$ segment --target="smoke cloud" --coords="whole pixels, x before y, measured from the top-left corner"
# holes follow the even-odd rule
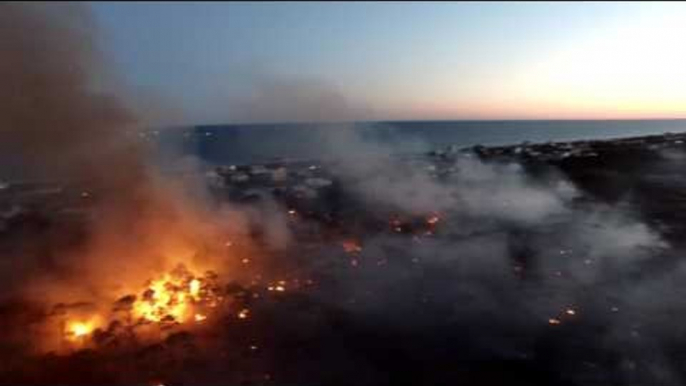
[[[364,105],[351,102],[338,87],[323,80],[306,77],[287,77],[271,74],[257,74],[252,76],[252,80],[245,94],[237,97],[229,98],[228,104],[229,120],[235,122],[340,122],[372,119],[374,113],[372,109]]]
[[[416,237],[380,235],[359,235],[363,250],[355,259],[355,267],[335,266],[330,269],[338,284],[324,301],[336,304],[362,319],[394,331],[415,331],[428,328],[475,332],[464,343],[465,359],[488,358],[508,358],[513,361],[540,355],[536,342],[551,331],[557,323],[588,327],[597,324],[607,326],[599,336],[585,335],[584,339],[605,341],[604,349],[590,342],[578,350],[559,348],[559,354],[570,359],[559,371],[575,383],[590,375],[609,380],[618,373],[624,377],[675,382],[678,372],[666,358],[665,348],[676,327],[660,317],[676,303],[649,300],[669,298],[670,284],[664,284],[662,276],[637,278],[643,270],[673,252],[657,231],[642,221],[635,207],[619,204],[610,206],[588,200],[586,194],[558,172],[551,170],[542,178],[534,178],[519,163],[483,162],[473,154],[466,153],[443,165],[449,175],[438,176],[435,166],[419,161],[402,161],[396,156],[405,149],[429,149],[420,141],[392,144],[365,139],[355,127],[339,127],[334,130],[322,130],[322,142],[335,161],[334,171],[351,193],[367,205],[363,207],[382,216],[392,213],[427,218],[432,212],[441,214],[436,236]],[[593,364],[605,355],[613,355],[630,367],[609,369],[596,363],[597,369],[575,367],[585,354]],[[639,318],[642,332],[625,324],[629,314]],[[641,354],[639,346],[661,353],[649,358]],[[670,278],[680,277],[681,269],[669,273]],[[565,346],[564,335],[557,344]],[[686,308],[679,307],[676,313],[686,312]]]
[[[202,189],[204,183],[186,178],[172,179],[162,175],[152,162],[152,150],[137,136],[143,127],[121,87],[115,87],[116,91],[105,89],[114,79],[98,46],[98,31],[86,6],[74,4],[1,3],[0,8],[0,78],[3,84],[0,94],[0,155],[8,159],[7,165],[19,166],[19,170],[2,170],[4,178],[59,182],[66,191],[77,190],[90,204],[85,226],[70,244],[59,228],[48,223],[44,234],[32,234],[12,240],[12,249],[3,260],[4,297],[21,295],[47,303],[69,299],[96,300],[119,296],[157,273],[164,272],[183,262],[203,272],[208,268],[221,273],[233,264],[239,264],[240,246],[228,251],[224,243],[241,230],[235,225],[245,213],[217,207]],[[287,243],[288,235],[273,221],[268,235],[279,245]],[[201,166],[188,162],[185,166],[196,172]]]

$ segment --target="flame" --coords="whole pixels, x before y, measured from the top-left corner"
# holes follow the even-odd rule
[[[206,301],[211,305],[217,303],[221,298],[207,288],[210,283],[206,278],[196,277],[181,264],[170,274],[165,274],[160,278],[152,281],[148,284],[141,297],[137,299],[133,306],[134,316],[143,320],[153,322],[171,322],[184,323],[193,318],[197,323],[206,319],[205,315],[191,312],[195,307]]]
[[[191,296],[195,299],[197,299],[200,291],[201,283],[198,279],[192,279],[189,284],[189,291]]]
[[[201,276],[195,275],[184,266],[179,264],[174,270],[148,282],[141,288],[139,295],[131,294],[122,297],[114,303],[110,313],[103,313],[103,307],[99,307],[97,313],[79,314],[78,310],[68,311],[60,324],[61,340],[72,343],[70,349],[92,343],[90,339],[105,326],[111,326],[113,322],[132,328],[149,326],[137,331],[138,337],[146,339],[158,336],[154,329],[159,326],[161,332],[172,325],[182,325],[188,323],[203,323],[225,298],[221,291],[216,274],[209,271]],[[245,308],[241,313],[246,317],[248,312]],[[152,326],[153,330],[147,329]]]
[[[95,328],[95,324],[93,320],[87,321],[69,321],[66,326],[65,335],[68,340],[74,341],[78,341],[88,336],[93,332]]]
[[[180,290],[180,284],[167,275],[162,278],[152,281],[144,293],[143,298],[135,303],[134,308],[134,315],[149,321],[160,322],[163,318],[172,317],[174,321],[182,322],[186,317],[188,305],[185,293]]]

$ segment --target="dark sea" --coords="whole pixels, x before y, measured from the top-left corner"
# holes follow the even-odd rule
[[[680,132],[686,131],[686,120],[544,120],[530,121],[518,120],[514,121],[423,121],[379,122],[348,124],[266,124],[210,125],[170,129],[157,132],[155,142],[159,144],[162,156],[192,155],[210,164],[241,164],[280,159],[308,159],[327,158],[327,149],[321,146],[321,137],[332,130],[354,130],[363,140],[389,147],[399,153],[413,153],[418,149],[427,150],[453,145],[464,147],[476,145],[494,145],[517,144],[525,141],[536,142],[602,139]]]

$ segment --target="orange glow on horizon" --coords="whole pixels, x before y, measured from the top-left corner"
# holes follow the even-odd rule
[[[483,70],[477,69],[464,70],[454,69],[418,76],[412,81],[419,84],[404,84],[381,96],[385,104],[392,107],[383,114],[402,120],[436,119],[441,120],[466,119],[485,120],[504,119],[686,119],[686,46],[682,41],[686,33],[686,8],[657,4],[589,26],[540,50],[532,50],[526,57],[503,62]]]

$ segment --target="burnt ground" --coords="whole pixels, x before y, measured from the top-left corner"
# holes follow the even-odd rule
[[[686,366],[686,345],[681,328],[657,333],[656,343],[659,347],[659,361],[652,356],[650,347],[629,342],[622,345],[607,343],[618,316],[598,311],[610,307],[616,283],[602,282],[580,288],[574,299],[591,319],[581,315],[558,326],[550,326],[519,299],[527,296],[527,286],[538,279],[533,274],[511,286],[483,277],[484,285],[498,295],[498,307],[479,307],[478,294],[449,292],[462,277],[457,277],[445,266],[417,263],[412,248],[402,248],[412,236],[427,231],[426,224],[405,218],[389,230],[388,217],[369,213],[334,181],[317,204],[299,207],[298,200],[283,197],[289,207],[297,207],[299,215],[323,225],[314,234],[303,228],[299,244],[283,254],[285,268],[299,267],[297,275],[312,279],[315,285],[299,290],[271,293],[248,286],[241,288],[248,293],[256,292],[262,295],[250,304],[251,316],[247,322],[228,315],[193,333],[180,330],[159,344],[129,346],[117,349],[88,349],[69,355],[24,356],[20,342],[2,342],[1,384],[154,384],[177,385],[214,384],[325,385],[434,384],[506,385],[614,385],[679,384]],[[520,146],[478,150],[483,160],[519,159],[533,177],[544,179],[552,173],[562,173],[585,193],[583,200],[604,203],[611,206],[629,205],[643,221],[658,230],[671,247],[631,276],[661,276],[679,266],[686,236],[686,151],[678,136],[630,142],[614,141],[573,144],[568,148],[583,147],[585,152],[559,157],[542,157],[558,151],[555,147],[536,149],[533,156]],[[78,239],[80,234],[43,210],[35,210],[13,216],[5,222],[0,245],[7,252],[13,247],[12,240],[29,233],[45,241],[44,252]],[[501,232],[510,240],[512,260],[535,273],[535,252],[528,248],[529,241],[553,237],[566,231],[504,228]],[[380,245],[383,257],[393,256],[392,261],[376,259],[367,249],[359,255],[359,262],[351,267],[349,254],[329,246],[342,238],[353,237],[360,239],[384,233],[403,241]],[[29,306],[7,304],[2,309],[5,331],[31,321]],[[378,283],[370,287],[384,294],[383,301],[375,301],[374,294],[350,291],[348,280]],[[441,235],[439,227],[430,239],[479,237],[475,235]],[[389,282],[383,280],[384,270],[392,268],[400,276]],[[326,254],[331,260],[312,264],[311,256]],[[455,314],[455,306],[471,307],[469,312]],[[71,236],[64,239],[62,231],[68,229]]]

